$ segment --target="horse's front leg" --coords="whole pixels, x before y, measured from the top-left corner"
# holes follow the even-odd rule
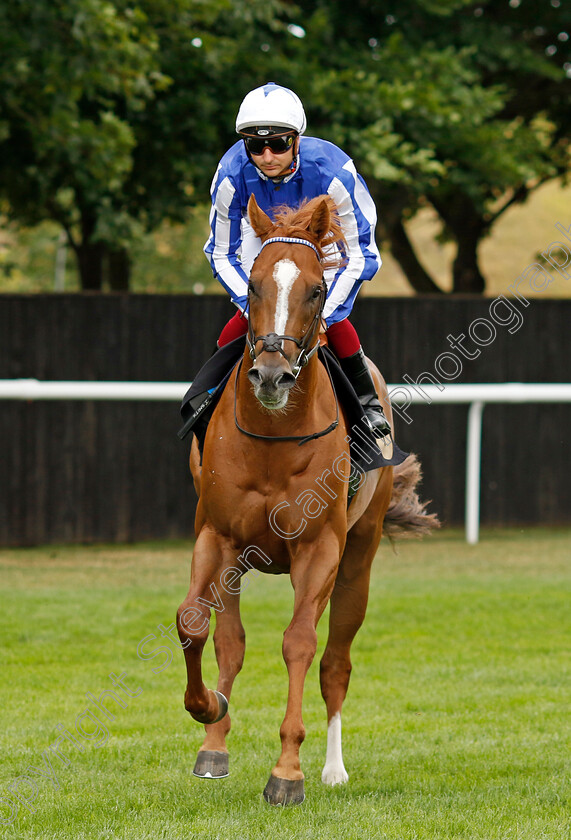
[[[223,575],[220,594],[224,609],[216,613],[216,628],[213,637],[219,673],[217,689],[229,702],[234,681],[243,664],[245,648],[245,635],[240,616],[239,603],[240,578],[227,569]],[[231,728],[231,716],[227,713],[220,721],[205,726],[206,736],[198,753],[194,770],[194,775],[204,778],[222,778],[229,774],[229,759],[226,738]]]
[[[210,618],[211,609],[222,610],[223,604],[220,594],[220,578],[223,568],[222,552],[218,540],[212,532],[204,528],[197,539],[193,557],[189,592],[177,611],[177,627],[184,653],[187,671],[187,684],[184,701],[186,709],[195,720],[205,724],[214,723],[223,718],[227,710],[227,699],[219,692],[207,689],[202,678],[202,653],[209,634]]]
[[[317,624],[327,604],[335,582],[341,548],[338,539],[331,537],[319,539],[310,546],[305,545],[292,560],[291,578],[295,593],[293,617],[284,634],[283,655],[288,670],[289,686],[286,713],[280,729],[282,751],[264,791],[264,800],[274,805],[300,804],[304,798],[304,775],[301,769],[299,754],[301,745],[305,737],[305,730],[302,717],[302,702],[305,679],[317,648]]]

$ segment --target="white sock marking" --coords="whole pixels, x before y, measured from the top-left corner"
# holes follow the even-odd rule
[[[341,727],[341,715],[339,711],[332,718],[328,725],[326,761],[322,773],[322,780],[325,784],[334,785],[347,782],[349,778],[344,766],[342,754]]]
[[[289,309],[289,294],[294,283],[301,272],[293,260],[284,259],[277,262],[274,268],[273,276],[278,288],[278,294],[276,303],[274,331],[277,335],[283,335],[287,324]]]

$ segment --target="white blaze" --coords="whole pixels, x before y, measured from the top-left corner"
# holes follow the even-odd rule
[[[274,268],[273,277],[277,285],[278,291],[275,314],[274,332],[278,335],[284,335],[289,312],[289,296],[292,286],[301,272],[293,260],[284,259],[277,262]]]

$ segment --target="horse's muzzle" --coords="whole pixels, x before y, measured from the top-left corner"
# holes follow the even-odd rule
[[[261,364],[257,361],[248,372],[247,377],[254,387],[255,396],[267,409],[275,410],[284,408],[287,403],[290,389],[295,385],[296,379],[291,371],[280,367]]]

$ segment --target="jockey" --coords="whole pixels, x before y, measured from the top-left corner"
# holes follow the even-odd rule
[[[253,193],[259,207],[271,216],[272,208],[282,205],[297,206],[304,200],[328,193],[336,204],[347,248],[344,263],[339,269],[329,269],[325,274],[328,291],[323,313],[329,343],[358,396],[368,421],[377,437],[391,433],[390,425],[380,404],[357,332],[347,318],[363,281],[371,279],[380,267],[381,259],[375,241],[376,210],[368,189],[353,162],[340,148],[325,140],[303,136],[307,124],[303,104],[293,91],[271,82],[248,93],[240,106],[236,121],[236,131],[241,137],[221,159],[211,186],[212,206],[210,216],[211,232],[204,249],[215,276],[228,292],[238,311],[224,327],[218,340],[219,349],[248,331],[246,311],[248,278],[254,260],[261,248],[260,239],[254,234],[247,217],[247,202]]]

